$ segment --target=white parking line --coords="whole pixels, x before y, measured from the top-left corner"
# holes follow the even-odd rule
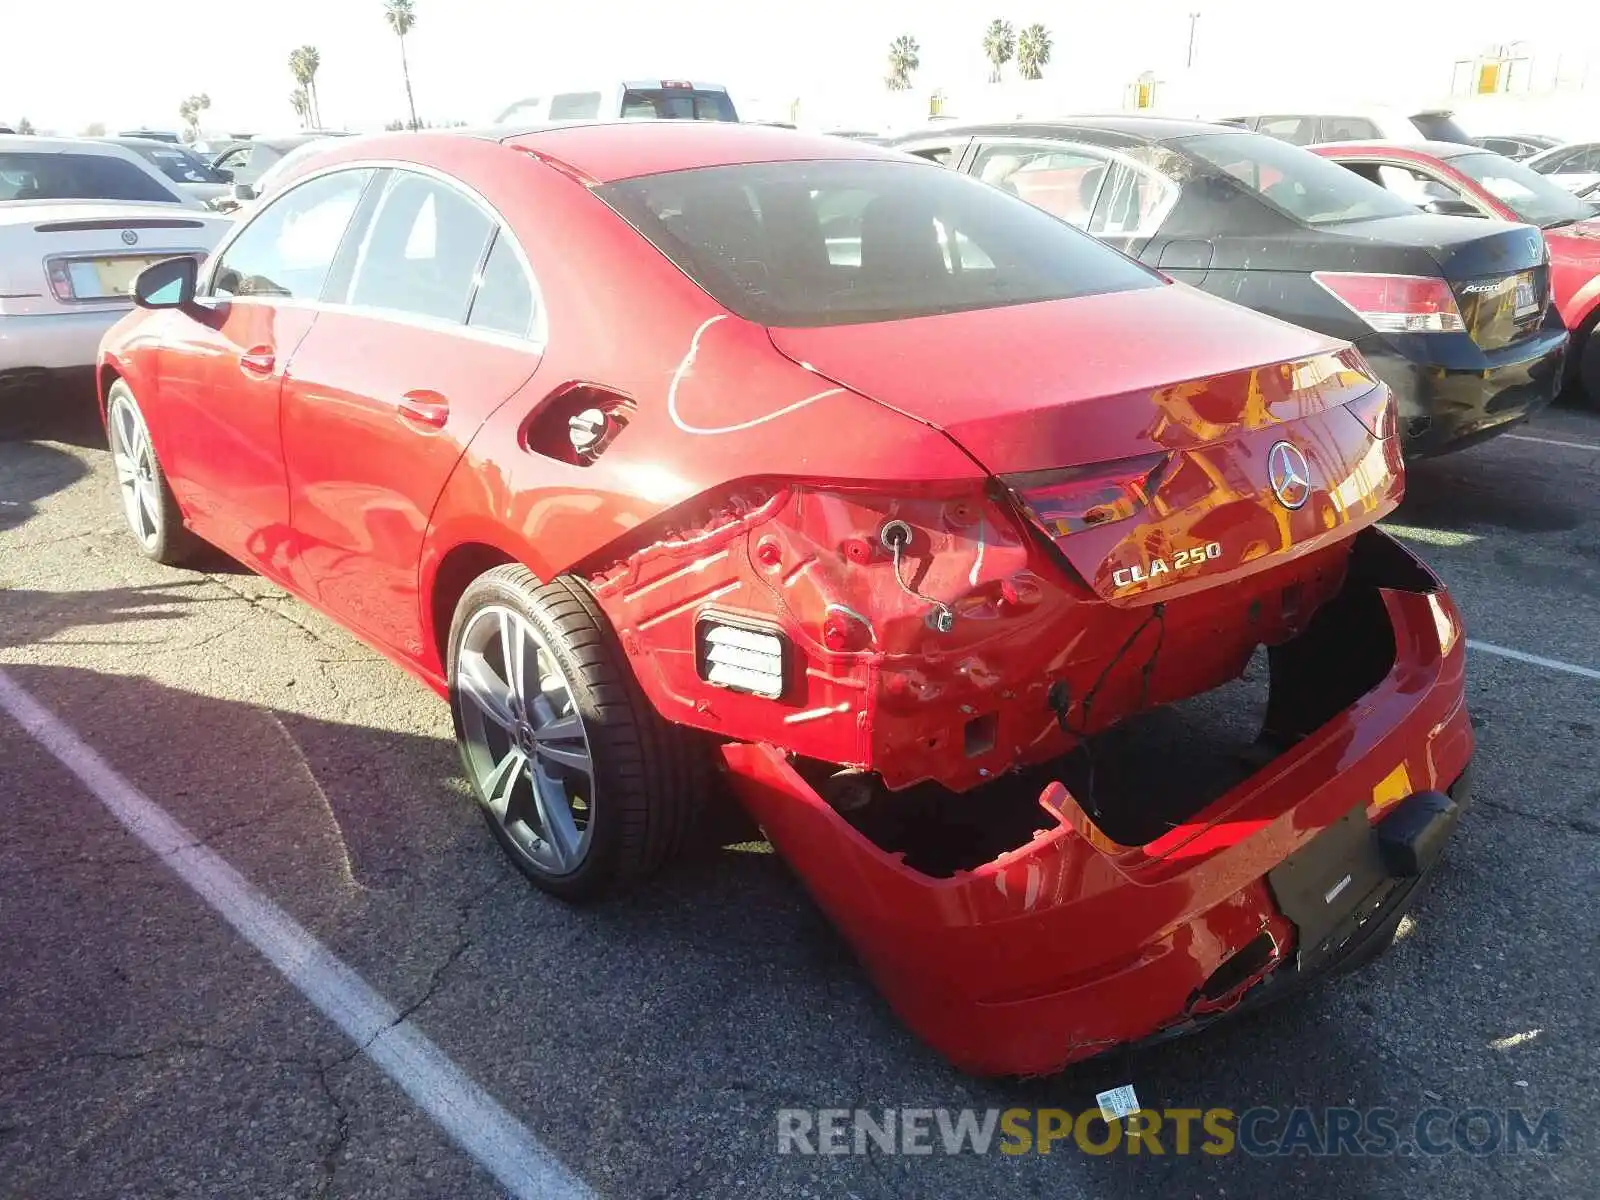
[[[1467,644],[1470,649],[1540,667],[1600,681],[1600,670],[1528,653],[1468,638]]]
[[[1528,435],[1506,434],[1502,435],[1509,440],[1523,441],[1581,450],[1600,452],[1600,445],[1540,437]]]
[[[592,1193],[518,1122],[364,980],[166,812],[115,771],[72,731],[0,670],[0,706],[82,782],[119,821],[197,893],[413,1100],[450,1138],[518,1199],[592,1197]]]

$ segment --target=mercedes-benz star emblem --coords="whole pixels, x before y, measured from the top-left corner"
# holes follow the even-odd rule
[[[1279,441],[1271,447],[1268,458],[1269,480],[1273,492],[1279,502],[1287,509],[1296,510],[1303,506],[1309,498],[1311,491],[1311,482],[1309,466],[1303,453],[1289,441]]]
[[[132,229],[124,229],[121,233],[121,240],[126,244],[131,246],[136,244],[138,240],[138,234]]]

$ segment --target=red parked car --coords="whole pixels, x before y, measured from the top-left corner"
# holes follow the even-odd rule
[[[569,126],[511,136],[409,135],[342,142],[304,164],[198,269],[182,260],[150,268],[136,286],[141,310],[107,336],[99,373],[125,513],[144,553],[170,563],[205,538],[322,609],[451,700],[464,765],[492,830],[521,870],[556,896],[594,898],[657,868],[690,838],[713,765],[842,930],[904,1019],[956,1062],[976,1072],[1041,1073],[1115,1045],[1185,1030],[1381,949],[1456,821],[1471,750],[1459,615],[1436,578],[1376,525],[1402,495],[1392,399],[1359,356],[1341,344],[1172,283],[1025,203],[936,166],[867,144],[752,126],[680,123]],[[1261,735],[1233,776],[1208,790],[1174,761],[1165,801],[1084,773],[1130,717],[1232,681],[1265,645],[1272,679]]]
[[[1433,212],[1494,218],[1536,225],[1543,230],[1550,257],[1550,280],[1553,299],[1573,339],[1566,366],[1571,375],[1579,376],[1591,401],[1600,402],[1600,338],[1593,336],[1600,319],[1600,218],[1594,206],[1521,163],[1475,146],[1431,142],[1412,145],[1382,142],[1351,142],[1308,147]]]

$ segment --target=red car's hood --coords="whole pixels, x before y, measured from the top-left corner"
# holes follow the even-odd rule
[[[1342,343],[1180,285],[1156,288],[890,322],[819,328],[775,328],[769,332],[779,351],[824,376],[949,433],[990,472],[1001,474],[1116,460],[1158,447],[1181,449],[1213,439],[1220,428],[1296,418],[1355,397],[1359,390],[1264,385],[1259,367],[1301,363],[1344,348]]]

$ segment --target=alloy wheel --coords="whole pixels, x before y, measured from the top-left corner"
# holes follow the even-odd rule
[[[595,773],[590,741],[571,687],[553,651],[526,617],[507,606],[490,604],[475,612],[461,634],[455,682],[461,721],[464,757],[483,804],[510,844],[541,872],[555,876],[570,875],[582,865],[591,845],[594,811]]]
[[[112,454],[126,517],[133,533],[147,551],[156,546],[162,536],[162,499],[154,454],[146,425],[135,404],[127,396],[119,395],[112,400],[109,423]]]

